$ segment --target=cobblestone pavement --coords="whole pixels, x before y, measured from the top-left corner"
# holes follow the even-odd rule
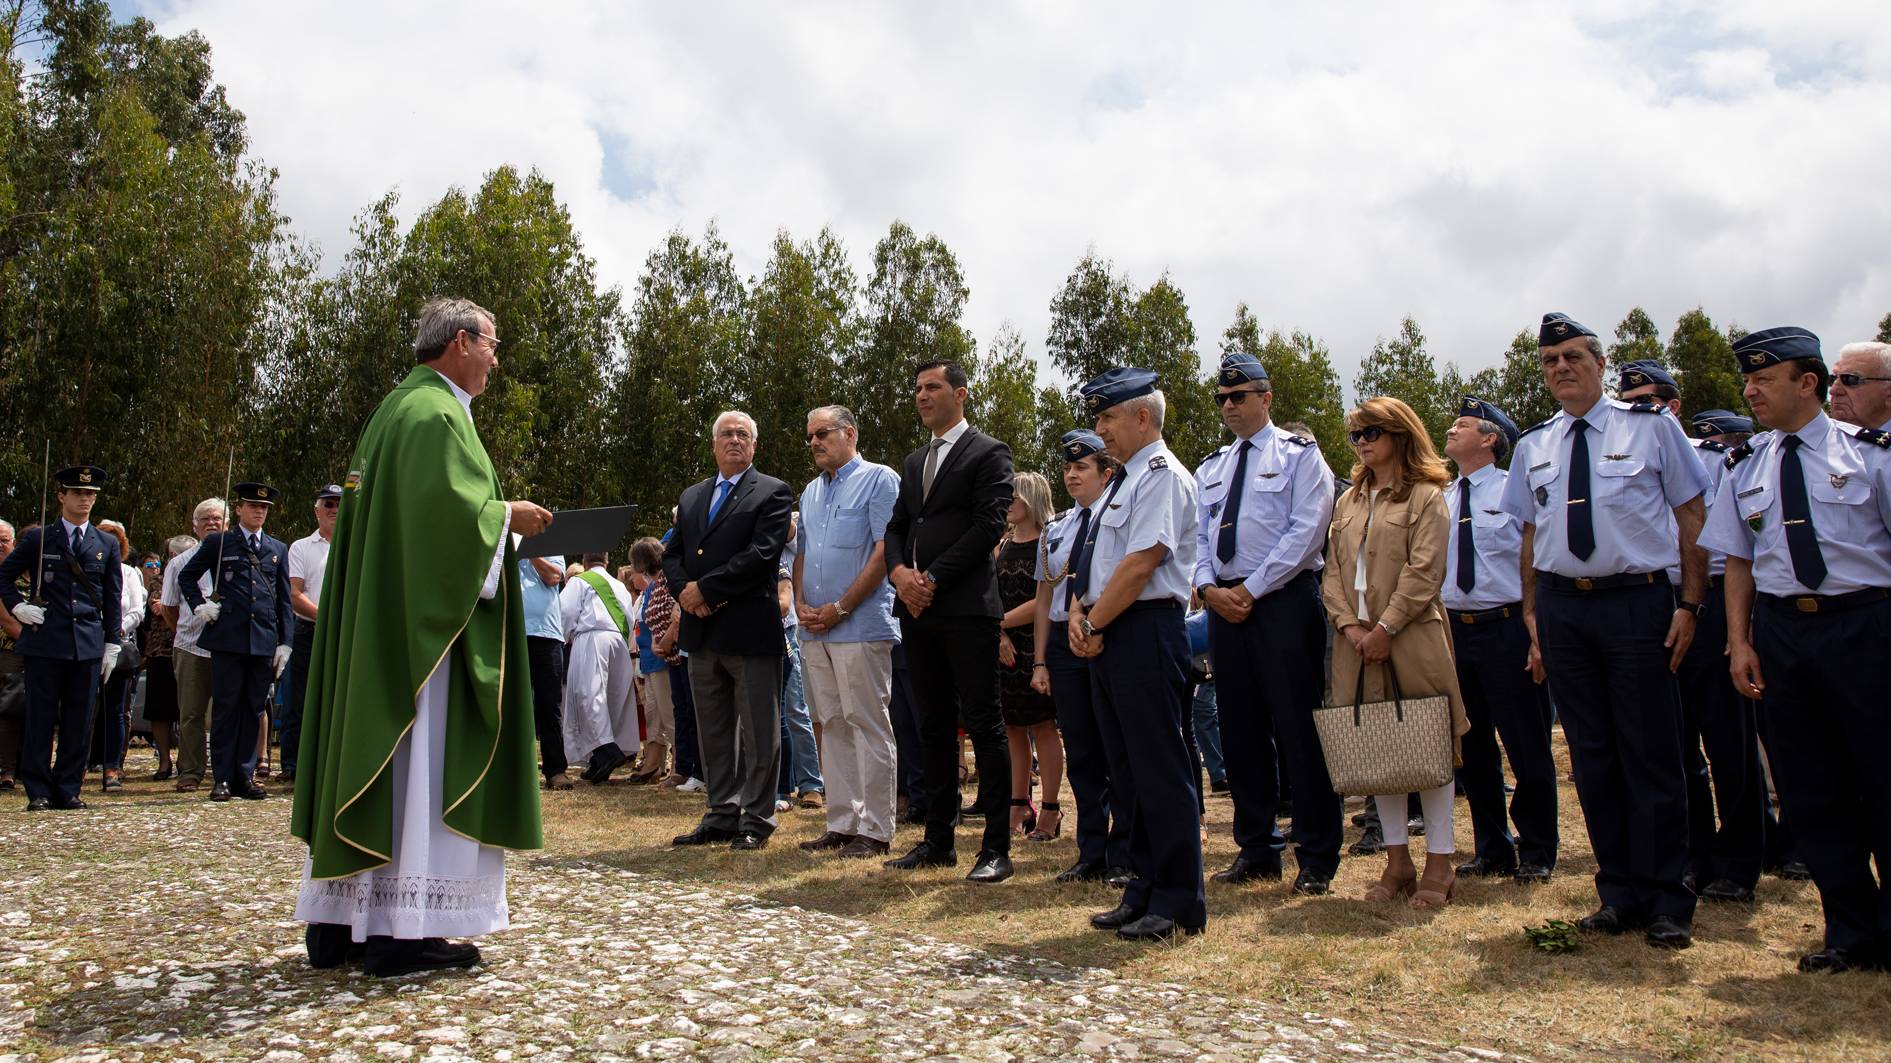
[[[513,929],[480,941],[487,963],[475,971],[383,981],[306,967],[292,908],[302,849],[286,832],[288,800],[253,806],[219,806],[181,798],[68,813],[0,812],[0,1060],[402,1059],[449,1060],[774,1059],[1060,1059],[1465,1060],[1506,1058],[1493,1051],[1422,1044],[1308,1014],[925,938],[887,933],[858,921],[685,886],[590,861],[514,856],[508,860]]]

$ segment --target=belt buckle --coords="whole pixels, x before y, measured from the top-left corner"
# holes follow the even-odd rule
[[[1581,591],[1588,592],[1595,589],[1595,583],[1594,579],[1587,577],[1575,577],[1573,581],[1576,588]]]
[[[1819,613],[1820,605],[1819,599],[1815,596],[1800,596],[1795,598],[1795,605],[1798,611],[1804,613]]]
[[[1461,622],[1467,625],[1472,625],[1476,623],[1476,614],[1473,612],[1461,612],[1458,617]]]

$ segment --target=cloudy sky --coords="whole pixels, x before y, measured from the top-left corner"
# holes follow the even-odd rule
[[[606,281],[628,288],[666,230],[718,223],[744,274],[755,275],[778,228],[804,239],[828,224],[845,240],[864,279],[872,245],[894,217],[941,236],[960,255],[972,293],[968,323],[982,343],[1008,321],[1041,353],[1051,295],[1090,246],[1142,286],[1166,272],[1188,297],[1206,357],[1241,300],[1269,327],[1305,329],[1327,340],[1347,381],[1360,356],[1409,313],[1420,321],[1438,359],[1481,368],[1547,309],[1564,310],[1605,333],[1636,303],[1667,330],[1682,311],[1702,304],[1719,324],[1806,324],[1835,346],[1868,335],[1891,306],[1891,23],[1880,0],[1719,0],[1709,3],[1170,4],[506,3],[447,0],[115,0],[119,15],[147,14],[168,34],[197,28],[212,41],[217,74],[248,119],[254,153],[279,169],[283,207],[334,264],[349,246],[350,217],[392,187],[408,215],[502,163],[538,168],[556,183]]]

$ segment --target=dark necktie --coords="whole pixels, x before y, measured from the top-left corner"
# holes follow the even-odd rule
[[[1572,421],[1570,431],[1571,443],[1569,455],[1570,475],[1567,502],[1568,508],[1566,530],[1569,551],[1579,559],[1587,559],[1594,553],[1595,543],[1591,500],[1591,473],[1586,432],[1589,426],[1584,418],[1577,418]]]
[[[81,526],[80,528],[74,528],[71,537],[70,551],[72,555],[75,559],[79,557],[83,548],[84,530]]]
[[[1217,556],[1221,562],[1228,562],[1235,558],[1239,515],[1245,490],[1248,453],[1252,446],[1251,440],[1242,440],[1240,447],[1219,529]]]
[[[706,525],[713,524],[719,511],[732,489],[734,481],[725,480],[717,484],[716,491],[712,499],[706,521]]]
[[[928,456],[923,470],[922,487],[922,501],[928,498],[934,482],[940,462],[940,452],[946,445],[948,441],[941,437],[930,441]]]
[[[1076,528],[1069,560],[1067,564],[1069,579],[1066,584],[1066,610],[1068,610],[1076,593],[1074,577],[1079,570],[1076,566],[1077,558],[1083,554],[1083,545],[1087,535],[1092,514],[1087,508],[1081,512],[1079,523]]]
[[[260,553],[260,546],[258,536],[252,533],[246,537],[249,552],[253,555]]]
[[[1473,540],[1471,498],[1471,482],[1466,478],[1460,479],[1457,545],[1458,569],[1456,579],[1458,587],[1467,594],[1472,591],[1476,581],[1475,564],[1476,554]]]
[[[1073,559],[1072,600],[1080,600],[1086,595],[1090,584],[1090,563],[1094,550],[1095,533],[1081,526],[1077,554]],[[1107,508],[1126,476],[1124,472],[1119,470],[1099,505],[1099,514]]]
[[[1783,523],[1795,578],[1806,587],[1816,590],[1827,576],[1827,569],[1812,521],[1804,473],[1798,449],[1804,442],[1795,435],[1787,435],[1783,442],[1784,450],[1781,462],[1781,492]]]

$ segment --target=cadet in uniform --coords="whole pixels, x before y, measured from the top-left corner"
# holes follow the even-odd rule
[[[1501,507],[1525,522],[1521,571],[1525,619],[1532,633],[1532,656],[1546,672],[1568,741],[1578,794],[1597,861],[1600,909],[1577,924],[1584,930],[1612,934],[1645,927],[1648,944],[1675,949],[1690,946],[1695,896],[1682,881],[1688,868],[1687,796],[1682,764],[1680,707],[1674,678],[1693,636],[1705,580],[1705,561],[1696,544],[1704,513],[1705,475],[1680,424],[1663,406],[1608,400],[1601,389],[1606,360],[1593,331],[1557,312],[1540,324],[1539,357],[1545,382],[1562,411],[1520,435]],[[1682,596],[1678,603],[1665,570],[1678,562],[1683,567]]]
[[[1114,771],[1093,702],[1088,661],[1073,654],[1067,634],[1070,601],[1073,593],[1072,557],[1097,523],[1097,510],[1117,467],[1097,433],[1081,429],[1065,433],[1060,442],[1065,468],[1065,485],[1078,505],[1052,522],[1042,533],[1037,572],[1040,589],[1033,686],[1052,697],[1066,756],[1066,769],[1078,808],[1076,835],[1078,853],[1077,862],[1056,877],[1057,882],[1113,880],[1126,884],[1130,877],[1129,839],[1132,810],[1123,788],[1111,786]]]
[[[261,530],[271,507],[280,499],[281,491],[267,484],[248,482],[236,484],[235,513],[240,527],[208,536],[179,575],[179,587],[186,602],[205,625],[198,644],[212,655],[213,709],[211,741],[213,773],[212,801],[228,801],[233,796],[260,801],[267,792],[254,782],[259,728],[272,679],[280,676],[289,657],[294,633],[286,545]],[[197,580],[215,565],[213,600],[206,601]]]
[[[1219,721],[1239,854],[1214,880],[1228,884],[1281,876],[1284,839],[1276,822],[1283,774],[1293,794],[1292,828],[1298,866],[1294,892],[1325,894],[1338,867],[1343,804],[1332,788],[1313,718],[1324,694],[1327,621],[1317,588],[1324,543],[1336,493],[1333,476],[1313,439],[1288,434],[1270,422],[1272,385],[1262,364],[1250,354],[1234,354],[1224,358],[1217,376],[1216,404],[1237,440],[1207,458],[1196,473],[1197,504],[1193,581],[1208,612],[1210,658],[1215,662]]]
[[[1475,840],[1474,858],[1456,869],[1460,875],[1486,876],[1511,875],[1518,883],[1547,883],[1555,866],[1559,842],[1556,771],[1551,746],[1552,713],[1547,688],[1528,671],[1530,640],[1523,618],[1519,563],[1523,529],[1520,520],[1500,507],[1509,474],[1497,466],[1515,444],[1519,430],[1502,410],[1473,395],[1462,397],[1458,418],[1447,432],[1445,453],[1458,465],[1459,477],[1446,491],[1452,533],[1442,594],[1470,729],[1461,739],[1462,763],[1458,778],[1470,808]],[[1506,815],[1503,764],[1507,754],[1517,786]]]
[[[1184,620],[1195,547],[1191,530],[1196,506],[1193,482],[1161,437],[1166,402],[1151,371],[1118,366],[1086,383],[1081,390],[1086,409],[1097,416],[1096,432],[1112,456],[1125,465],[1097,505],[1096,516],[1073,561],[1073,596],[1066,637],[1076,655],[1089,658],[1093,699],[1104,741],[1112,750],[1112,792],[1120,784],[1131,804],[1129,857],[1137,877],[1126,885],[1118,907],[1092,917],[1092,925],[1135,941],[1199,932],[1206,924],[1199,817],[1200,774],[1183,728],[1190,683],[1190,656]]]
[[[1764,853],[1765,790],[1760,762],[1753,703],[1736,692],[1725,677],[1726,613],[1722,587],[1726,557],[1708,550],[1703,606],[1693,641],[1677,676],[1683,719],[1683,762],[1686,774],[1690,828],[1688,884],[1703,901],[1753,902]],[[1656,361],[1625,362],[1618,381],[1618,395],[1625,401],[1658,403],[1680,417],[1680,389],[1671,375]],[[1701,425],[1692,421],[1698,436],[1691,440],[1709,484],[1702,497],[1710,518],[1728,447],[1699,437]],[[1669,576],[1678,594],[1682,577],[1678,565],[1670,567]]]
[[[1730,672],[1739,694],[1761,701],[1759,717],[1786,821],[1821,895],[1825,918],[1824,948],[1799,959],[1799,970],[1811,972],[1891,966],[1891,776],[1882,763],[1891,742],[1891,702],[1885,698],[1881,670],[1861,665],[1857,653],[1883,649],[1891,637],[1891,434],[1830,419],[1822,410],[1831,377],[1813,333],[1785,326],[1751,333],[1732,346],[1746,380],[1745,395],[1759,421],[1772,429],[1731,450],[1703,545],[1727,555],[1726,592]]]
[[[107,475],[99,466],[81,465],[60,470],[54,475],[60,512],[59,521],[25,532],[0,566],[0,598],[23,628],[15,650],[25,661],[26,708],[17,776],[27,793],[29,811],[85,808],[80,795],[101,678],[114,667],[121,647],[115,641],[121,625],[122,567],[117,537],[99,533],[89,517]],[[31,574],[32,601],[23,597],[15,582],[23,572]],[[54,729],[58,732],[57,758],[54,754]]]

